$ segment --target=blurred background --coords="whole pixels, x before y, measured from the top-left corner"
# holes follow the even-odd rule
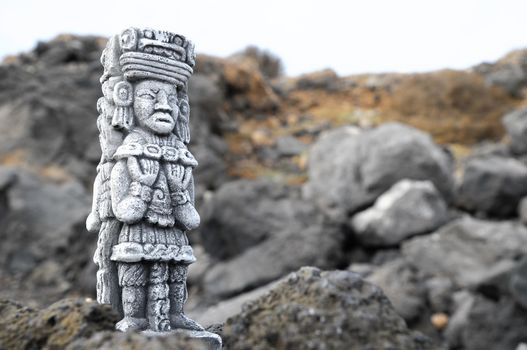
[[[258,297],[273,287],[273,282],[303,266],[352,270],[381,287],[410,328],[421,331],[451,349],[514,349],[527,339],[527,198],[527,23],[524,19],[527,3],[520,1],[282,1],[212,1],[103,2],[19,1],[2,4],[0,15],[0,288],[0,297],[42,308],[69,295],[95,299],[95,266],[91,259],[98,237],[87,232],[83,224],[90,210],[92,186],[100,156],[96,119],[102,69],[99,59],[108,37],[130,26],[163,29],[183,34],[195,42],[198,53],[197,64],[190,86],[192,150],[201,165],[196,169],[197,206],[203,220],[200,228],[189,235],[199,261],[190,268],[188,313],[204,324],[221,323],[241,310],[241,303]]]

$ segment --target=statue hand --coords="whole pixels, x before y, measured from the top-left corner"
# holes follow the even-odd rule
[[[86,227],[89,232],[98,232],[101,226],[101,221],[97,213],[91,212],[87,218],[86,223]]]
[[[132,181],[136,181],[148,186],[152,186],[157,178],[159,171],[159,162],[155,160],[149,159],[142,159],[141,158],[139,162],[136,157],[129,157],[127,163],[129,173],[131,177]]]
[[[175,163],[165,163],[164,167],[167,178],[167,181],[171,191],[175,192],[183,190],[186,187],[184,186],[185,168],[181,164]]]

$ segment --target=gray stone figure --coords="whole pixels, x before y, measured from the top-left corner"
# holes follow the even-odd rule
[[[209,343],[221,346],[221,339],[217,335],[204,331],[202,327],[184,314],[183,307],[187,297],[186,280],[188,266],[196,260],[185,233],[199,226],[200,218],[194,206],[194,187],[192,171],[197,165],[197,161],[186,147],[190,140],[187,83],[195,64],[194,45],[183,36],[163,31],[131,28],[111,38],[101,57],[105,72],[101,78],[103,96],[98,101],[98,125],[102,155],[94,185],[93,206],[87,220],[87,230],[100,233],[94,259],[98,266],[97,279],[97,299],[99,303],[110,304],[123,316],[115,327],[123,332],[128,330],[162,332],[185,330],[195,336],[208,339]]]

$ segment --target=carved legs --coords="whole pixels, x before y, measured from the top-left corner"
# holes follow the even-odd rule
[[[123,319],[115,327],[121,331],[139,331],[147,328],[159,332],[164,332],[180,328],[195,330],[204,330],[200,325],[186,316],[183,310],[187,297],[186,279],[188,266],[183,264],[169,264],[165,262],[156,262],[152,263],[141,262],[137,263],[118,263],[118,270],[119,282],[122,292]]]
[[[121,331],[138,330],[145,330],[148,324],[145,317],[146,290],[147,278],[147,268],[143,265],[139,263],[118,263],[118,270],[119,284],[122,289],[122,297],[123,319],[116,324],[116,329]]]
[[[156,262],[151,264],[150,273],[150,277],[148,289],[147,316],[151,330],[159,332],[165,332],[171,329],[168,317],[170,306],[169,297],[169,289],[167,284],[168,276],[168,267],[166,262]]]
[[[186,277],[187,275],[188,266],[183,264],[170,264],[169,288],[170,310],[170,321],[172,329],[176,329],[181,328],[193,330],[203,330],[203,327],[196,322],[192,320],[185,315],[183,310],[187,297]]]

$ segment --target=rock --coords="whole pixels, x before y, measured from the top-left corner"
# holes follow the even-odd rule
[[[169,334],[159,335],[148,335],[129,332],[127,333],[116,332],[113,327],[119,318],[109,305],[101,305],[93,301],[78,299],[64,299],[42,310],[35,310],[7,300],[0,300],[0,349],[66,349],[70,350],[93,349],[135,349],[156,350],[173,349],[206,350],[218,349],[221,348],[208,346],[205,339],[190,339],[186,333],[178,331]]]
[[[388,300],[379,288],[365,281],[358,275],[348,271],[321,271],[315,268],[303,268],[293,273],[269,292],[257,300],[246,305],[243,311],[226,322],[223,335],[226,348],[234,350],[241,349],[350,349],[372,349],[438,349],[427,338],[418,333],[408,330],[404,321],[397,314]]]
[[[525,309],[527,310],[527,257],[524,257],[515,267],[510,277],[509,283],[508,287],[515,301]]]
[[[290,226],[278,231],[275,236],[258,245],[247,250],[240,255],[227,261],[215,264],[206,275],[203,286],[206,294],[217,297],[226,297],[255,288],[277,279],[303,266],[316,266],[322,268],[333,268],[339,265],[343,259],[343,248],[344,236],[338,227],[311,220],[303,222],[303,225]]]
[[[484,158],[475,158],[468,160],[464,167],[464,173],[459,190],[458,202],[459,206],[471,212],[481,213],[491,216],[503,218],[516,215],[518,204],[523,197],[527,195],[527,166],[512,158],[492,157],[486,157]]]
[[[59,183],[48,178],[22,169],[9,169],[0,167],[0,173],[9,170],[14,177],[8,187],[0,191],[0,207],[4,207],[0,220],[1,225],[0,236],[2,243],[0,247],[0,270],[18,279],[23,278],[19,286],[12,290],[13,295],[25,302],[37,301],[37,305],[44,305],[56,301],[71,289],[91,296],[92,289],[84,290],[78,283],[82,277],[82,271],[89,265],[93,264],[91,260],[97,236],[88,234],[84,227],[84,222],[89,209],[89,195],[79,182],[72,179]],[[94,273],[89,284],[94,287],[95,279]]]
[[[112,350],[116,349],[123,350],[133,350],[137,349],[146,350],[175,350],[179,349],[192,350],[211,350],[211,348],[198,340],[170,335],[146,335],[130,332],[123,333],[119,332],[99,332],[87,339],[79,339],[69,345],[65,350],[89,350],[93,349],[106,350]]]
[[[464,350],[479,350],[483,349],[490,350],[514,349],[520,343],[527,342],[527,334],[525,330],[527,327],[527,310],[517,307],[515,303],[509,298],[502,298],[498,301],[494,301],[477,295],[468,314],[468,319],[461,332],[461,339]]]
[[[278,155],[284,157],[288,157],[298,155],[302,153],[306,149],[306,145],[294,137],[290,136],[284,136],[286,137],[281,137],[276,140],[276,146]]]
[[[230,56],[234,61],[245,62],[249,61],[251,63],[259,70],[266,79],[271,79],[279,77],[283,71],[283,67],[280,59],[276,56],[267,50],[263,50],[255,46],[249,46],[240,52]]]
[[[300,222],[306,221],[313,211],[312,206],[294,197],[289,189],[281,184],[265,180],[252,181],[248,180],[238,180],[223,184],[209,201],[205,202],[200,213],[202,218],[202,224],[200,230],[204,247],[211,256],[221,259],[230,258],[263,241],[272,236],[277,235],[278,231]]]
[[[485,79],[486,83],[492,86],[497,86],[502,88],[511,95],[518,98],[522,96],[522,90],[527,81],[527,50],[522,49],[511,52],[496,62],[494,63],[483,63],[474,67],[474,70],[482,75]]]
[[[403,243],[402,248],[403,256],[421,272],[428,276],[448,278],[454,282],[457,287],[468,288],[477,288],[488,281],[488,276],[496,271],[501,271],[508,261],[513,261],[516,257],[527,254],[527,229],[517,222],[496,222],[481,220],[465,216],[448,224],[432,234],[420,237],[413,238]]]
[[[357,238],[362,244],[374,246],[389,246],[398,244],[408,237],[432,231],[444,224],[449,218],[447,205],[431,181],[401,180],[378,198],[373,207],[357,214],[351,219],[351,225]]]
[[[336,72],[331,69],[323,69],[325,70],[318,71],[311,73],[304,74],[294,80],[295,84],[295,88],[299,90],[311,90],[322,89],[328,91],[337,91],[342,84]]]
[[[211,147],[204,144],[197,144],[191,148],[191,151],[196,158],[199,159],[199,165],[196,169],[195,174],[195,183],[208,189],[215,189],[228,179],[226,165],[221,153],[217,152]]]
[[[433,277],[428,279],[424,282],[427,294],[427,299],[430,309],[434,312],[445,312],[451,309],[452,299],[452,295],[454,291],[454,287],[453,283],[449,278],[443,277]]]
[[[510,145],[512,151],[517,154],[523,154],[527,153],[527,108],[521,108],[513,111],[505,115],[503,119],[503,125],[504,125],[511,142]]]
[[[192,319],[203,325],[224,324],[228,318],[232,317],[238,314],[242,311],[243,305],[257,299],[276,286],[277,282],[272,282],[246,293],[241,294],[229,299],[221,301],[214,305],[192,310],[186,312]]]
[[[525,225],[527,225],[527,197],[523,197],[520,201],[520,202],[518,206],[518,215],[521,222]]]
[[[365,279],[381,288],[393,305],[396,312],[406,320],[410,321],[417,318],[421,313],[425,306],[425,289],[420,283],[416,269],[408,264],[404,259],[396,259],[385,264],[374,270],[374,272]]]
[[[83,338],[85,339],[100,331],[113,330],[118,317],[108,305],[100,305],[94,302],[87,302],[80,299],[64,299],[40,311],[27,308],[15,303],[5,300],[0,301],[0,349],[56,349],[63,348],[75,340]]]
[[[471,293],[465,290],[461,290],[453,294],[452,298],[455,305],[454,311],[449,319],[448,325],[444,332],[444,334],[450,348],[460,348],[462,345],[462,332],[469,321],[469,317],[476,297]]]
[[[358,128],[348,127],[333,130],[320,137],[311,150],[309,158],[309,179],[304,192],[306,197],[318,203],[321,208],[338,218],[347,213],[354,213],[366,207],[394,184],[403,179],[430,180],[448,202],[453,198],[453,166],[451,156],[433,142],[430,136],[414,128],[397,123],[388,123],[362,133]]]

